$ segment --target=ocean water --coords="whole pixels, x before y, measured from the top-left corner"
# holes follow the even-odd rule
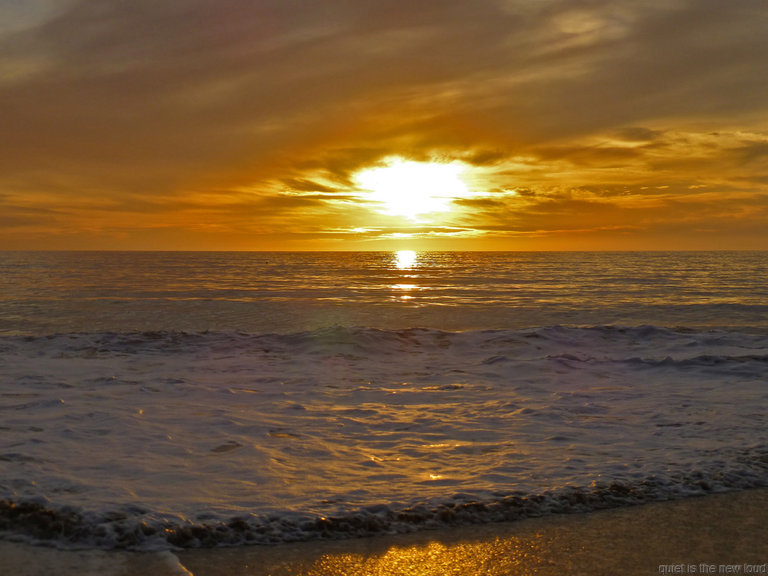
[[[201,253],[0,252],[0,537],[70,547],[160,549],[354,537],[618,506],[768,485],[768,252],[616,253]]]

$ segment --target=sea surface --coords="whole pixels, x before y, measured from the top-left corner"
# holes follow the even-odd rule
[[[352,537],[597,509],[768,485],[768,252],[548,253],[406,252],[394,253],[0,252],[0,538],[66,547],[151,550]]]

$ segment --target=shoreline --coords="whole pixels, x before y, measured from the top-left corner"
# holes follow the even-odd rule
[[[398,535],[345,540],[228,548],[198,549],[152,553],[89,550],[67,551],[0,540],[0,573],[27,576],[54,574],[61,576],[137,576],[149,573],[158,576],[289,576],[423,575],[498,576],[514,574],[551,576],[565,574],[611,575],[768,573],[768,524],[764,519],[768,504],[768,488],[761,488],[592,512],[550,516],[503,523],[466,526]]]

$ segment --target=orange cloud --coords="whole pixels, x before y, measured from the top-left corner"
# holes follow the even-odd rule
[[[768,247],[766,221],[768,126],[768,84],[762,55],[768,52],[762,0],[745,0],[726,8],[714,0],[643,3],[502,0],[405,2],[400,0],[301,2],[297,0],[152,1],[52,0],[27,6],[12,4],[2,9],[0,49],[0,248],[93,247],[294,249],[387,247],[398,236],[438,248],[597,248],[696,247]],[[392,156],[419,162],[464,162],[474,196],[454,201],[452,212],[422,227],[374,212],[359,190],[356,174]]]

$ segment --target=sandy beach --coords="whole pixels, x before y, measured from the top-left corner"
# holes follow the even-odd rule
[[[768,489],[759,489],[589,513],[549,517],[521,521],[355,540],[262,546],[155,553],[84,551],[65,551],[0,541],[0,573],[21,576],[71,576],[100,575],[104,576],[175,575],[215,576],[414,575],[560,575],[567,574],[602,575],[701,574],[768,574],[768,524],[765,519],[768,508]]]

